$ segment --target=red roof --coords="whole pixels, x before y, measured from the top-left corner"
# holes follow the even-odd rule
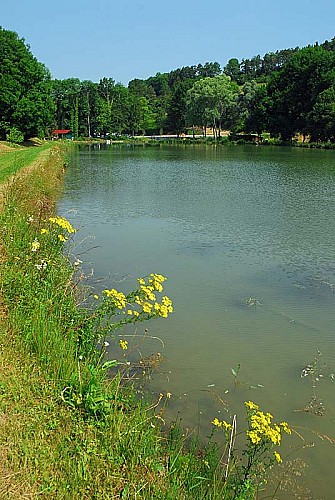
[[[66,134],[72,131],[70,130],[55,130],[51,133],[54,134]]]

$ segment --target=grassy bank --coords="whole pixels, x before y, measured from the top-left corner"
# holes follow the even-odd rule
[[[4,152],[0,151],[0,183],[4,182],[9,176],[14,174],[21,169],[28,165],[30,165],[38,159],[36,158],[41,158],[42,152],[46,151],[51,147],[48,143],[43,146],[19,147],[9,149]]]
[[[188,439],[178,425],[164,426],[164,405],[168,403],[169,394],[160,394],[155,401],[149,401],[129,379],[134,371],[127,358],[128,342],[122,336],[122,326],[147,321],[154,317],[165,318],[173,309],[169,298],[162,296],[165,278],[157,274],[138,280],[138,287],[127,294],[106,289],[102,295],[91,297],[92,304],[84,308],[78,306],[78,294],[84,293],[76,284],[80,276],[78,261],[71,262],[64,253],[64,244],[74,231],[68,220],[55,216],[56,204],[62,188],[64,169],[64,154],[58,145],[51,147],[42,147],[33,161],[26,156],[25,165],[6,186],[1,222],[2,262],[0,277],[2,299],[0,385],[0,496],[4,498],[150,499],[243,499],[254,498],[267,470],[282,459],[273,446],[279,446],[282,432],[290,432],[285,422],[277,425],[252,402],[246,402],[246,432],[240,433],[246,442],[243,462],[235,453],[236,422],[213,421],[213,434],[220,431],[223,444],[221,448],[210,441],[207,446],[199,448],[196,441]],[[109,344],[113,344],[113,360],[106,357]]]

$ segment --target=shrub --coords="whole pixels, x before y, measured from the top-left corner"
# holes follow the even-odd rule
[[[22,132],[15,127],[11,127],[13,128],[10,128],[9,133],[6,134],[6,138],[7,142],[13,143],[16,144],[21,144],[24,140],[24,136]]]

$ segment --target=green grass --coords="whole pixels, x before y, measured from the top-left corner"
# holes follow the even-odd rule
[[[14,174],[23,168],[28,166],[34,162],[41,154],[41,152],[46,150],[50,148],[50,144],[46,144],[38,147],[36,146],[32,146],[24,148],[17,148],[12,151],[6,152],[0,154],[0,183],[5,181],[8,177]]]

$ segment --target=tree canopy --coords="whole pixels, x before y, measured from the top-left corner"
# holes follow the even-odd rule
[[[11,131],[18,131],[26,137],[35,135],[48,136],[52,128],[72,130],[75,137],[107,137],[117,134],[150,134],[167,133],[180,134],[187,131],[190,126],[202,127],[205,133],[207,127],[213,127],[214,137],[219,137],[223,128],[238,132],[261,134],[266,131],[283,140],[291,140],[296,133],[316,141],[335,141],[335,39],[301,49],[297,47],[266,53],[263,57],[257,55],[250,59],[230,58],[223,70],[218,62],[209,62],[175,69],[167,73],[159,73],[144,80],[135,78],[126,86],[107,76],[96,83],[88,80],[81,81],[77,78],[69,78],[62,80],[52,79],[48,70],[32,54],[28,45],[14,32],[0,28],[0,138],[4,139]]]
[[[33,56],[28,45],[15,32],[6,30],[0,27],[0,136],[3,140],[12,127],[19,129],[26,137],[36,135],[45,135],[53,122],[54,116],[54,105],[51,95],[51,76],[46,67]]]

